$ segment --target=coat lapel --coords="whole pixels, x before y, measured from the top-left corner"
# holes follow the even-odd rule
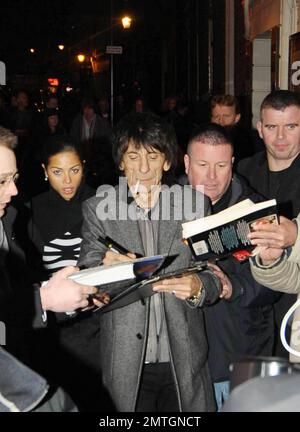
[[[169,254],[171,248],[176,234],[180,228],[181,221],[174,220],[175,209],[174,200],[173,201],[174,196],[171,194],[170,207],[170,219],[166,220],[162,219],[163,205],[160,199],[160,218],[158,230],[158,254]]]
[[[124,221],[118,221],[118,227],[120,227],[121,225],[123,240],[122,245],[130,251],[137,253],[143,256],[145,255],[145,252],[142,243],[142,241],[138,224],[138,221],[126,220]]]
[[[158,234],[158,254],[169,254],[169,252],[172,246],[176,233],[178,232],[180,221],[171,221],[173,222],[162,220],[164,221],[160,221],[159,225]]]

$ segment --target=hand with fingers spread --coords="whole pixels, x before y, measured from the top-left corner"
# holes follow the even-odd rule
[[[172,294],[178,298],[178,299],[185,300],[195,296],[199,296],[203,286],[201,279],[197,275],[193,274],[191,275],[171,278],[165,279],[157,283],[153,284],[153,291],[158,292],[164,292]]]
[[[254,224],[252,227],[254,231],[249,234],[248,237],[251,241],[252,244],[258,246],[253,250],[253,255],[258,254],[263,264],[267,265],[278,259],[282,255],[284,248],[291,246],[295,243],[297,236],[297,225],[290,220],[280,215],[280,224]]]
[[[227,275],[223,272],[221,268],[215,264],[211,263],[208,263],[208,266],[220,280],[222,285],[222,289],[221,293],[219,297],[224,299],[227,300],[232,296],[232,285],[230,280]]]
[[[68,266],[54,274],[48,282],[40,288],[40,292],[42,307],[45,311],[60,312],[66,312],[88,307],[89,303],[88,299],[90,295],[96,294],[98,290],[96,287],[79,284],[67,277],[77,271],[75,267]]]
[[[295,243],[297,236],[297,225],[292,221],[280,215],[280,224],[254,224],[252,227],[254,231],[249,234],[248,237],[253,245],[265,246],[275,248],[280,248],[282,249],[291,246]]]
[[[107,251],[103,259],[103,264],[106,265],[110,265],[117,264],[123,262],[130,261],[134,259],[136,259],[136,255],[132,253],[127,253],[126,255],[110,251]]]

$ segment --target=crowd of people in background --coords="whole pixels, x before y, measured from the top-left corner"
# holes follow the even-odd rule
[[[230,393],[229,364],[248,355],[287,356],[280,344],[278,333],[282,317],[293,299],[290,294],[281,295],[271,290],[298,293],[298,288],[278,286],[272,277],[272,265],[285,279],[289,268],[297,275],[299,255],[295,249],[299,242],[294,222],[288,222],[299,214],[298,180],[300,145],[300,98],[290,91],[278,90],[267,96],[262,104],[256,131],[244,117],[238,99],[230,94],[212,96],[206,118],[195,115],[190,102],[173,94],[166,98],[159,113],[155,113],[143,96],[138,97],[127,108],[121,97],[116,107],[115,125],[111,124],[109,98],[82,98],[78,107],[67,107],[63,100],[51,93],[44,102],[42,109],[36,110],[26,90],[18,90],[9,101],[0,93],[0,126],[5,144],[0,149],[10,165],[9,178],[0,183],[0,204],[5,208],[13,197],[18,213],[6,232],[4,210],[0,215],[0,230],[2,234],[0,265],[4,280],[12,279],[5,268],[11,240],[16,238],[22,249],[22,262],[26,264],[31,285],[48,279],[52,273],[77,263],[86,267],[125,261],[139,255],[174,252],[179,254],[170,269],[188,266],[192,257],[180,240],[178,221],[152,220],[151,214],[159,200],[148,191],[144,202],[142,192],[132,196],[134,208],[139,217],[125,226],[122,220],[102,221],[96,216],[96,207],[102,200],[95,195],[96,188],[103,185],[115,186],[118,195],[119,174],[125,176],[130,190],[143,177],[153,186],[175,183],[195,188],[203,184],[205,197],[195,191],[195,199],[204,199],[204,214],[217,213],[247,198],[256,202],[271,198],[277,199],[283,224],[279,231],[274,228],[252,234],[253,243],[261,247],[261,258],[241,263],[229,256],[216,264],[209,264],[205,271],[193,276],[178,277],[154,286],[155,296],[98,317],[88,310],[78,316],[66,318],[67,307],[46,306],[48,330],[24,336],[25,326],[16,339],[11,352],[47,379],[64,387],[81,411],[113,409],[124,411],[210,411],[221,410]],[[97,240],[99,235],[110,235],[129,250],[127,255],[109,253]],[[292,247],[293,264],[286,263],[290,252],[281,252],[287,247]],[[18,194],[14,183],[18,175],[14,157],[19,168]],[[0,161],[0,176],[8,174]],[[9,188],[9,193],[1,195],[1,188]],[[76,410],[72,402],[70,410]]]
[[[85,180],[91,187],[96,188],[102,184],[115,184],[117,180],[117,175],[111,155],[111,137],[112,131],[110,105],[109,98],[103,95],[99,98],[83,97],[80,101],[78,98],[68,101],[67,97],[59,97],[54,93],[49,94],[42,103],[30,99],[29,92],[23,89],[13,93],[9,101],[7,96],[0,93],[0,124],[14,132],[18,138],[16,153],[20,174],[20,190],[25,197],[29,198],[45,190],[41,165],[42,148],[47,139],[55,135],[70,134],[77,144],[81,144],[85,162]],[[184,174],[183,156],[186,152],[189,135],[195,127],[210,120],[229,129],[235,142],[243,142],[235,147],[235,166],[239,160],[252,155],[263,148],[263,144],[255,131],[249,127],[249,121],[242,116],[239,102],[237,98],[227,95],[213,97],[210,106],[203,115],[203,109],[196,109],[192,103],[182,96],[172,95],[166,97],[160,110],[152,110],[144,96],[137,96],[132,103],[126,103],[123,96],[119,95],[115,103],[114,124],[128,113],[157,113],[174,127],[178,144],[178,158],[177,175]]]

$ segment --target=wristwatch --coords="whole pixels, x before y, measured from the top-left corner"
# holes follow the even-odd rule
[[[205,296],[205,291],[203,283],[200,277],[197,277],[199,276],[195,274],[194,276],[196,276],[200,283],[199,289],[197,294],[190,297],[186,299],[186,301],[190,306],[194,307],[198,306],[202,306]]]

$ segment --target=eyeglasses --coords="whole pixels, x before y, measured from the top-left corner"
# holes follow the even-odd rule
[[[19,173],[16,173],[12,176],[1,178],[0,176],[0,186],[1,188],[7,186],[12,182],[16,183],[19,177]]]

